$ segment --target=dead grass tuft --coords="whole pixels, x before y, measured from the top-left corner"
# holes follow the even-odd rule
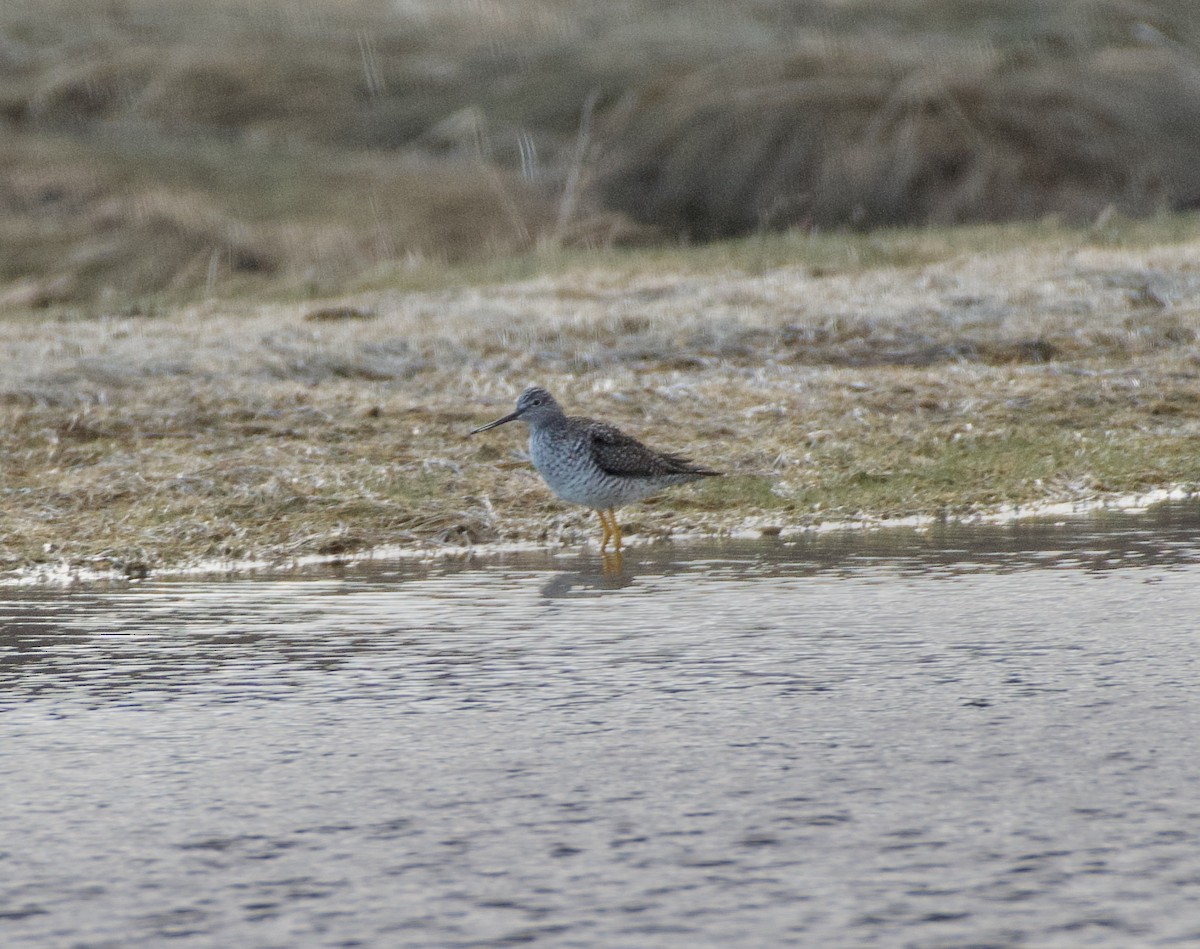
[[[770,229],[836,228],[1045,217],[1092,220],[1111,209],[1133,215],[1188,207],[1200,197],[1195,164],[1200,36],[1192,0],[1104,0],[869,3],[843,0],[761,3],[547,0],[478,3],[273,0],[133,0],[104,4],[45,0],[0,6],[0,304],[27,309],[86,303],[103,310],[141,305],[149,293],[173,303],[253,291],[322,296],[353,280],[411,282],[446,262],[520,266],[530,250],[656,246]]]
[[[13,171],[0,188],[0,239],[14,250],[0,259],[0,279],[18,280],[6,293],[10,305],[46,307],[76,300],[137,298],[150,292],[179,292],[198,287],[210,294],[272,285],[316,289],[396,258],[447,262],[523,251],[551,212],[549,204],[518,184],[482,167],[425,168],[397,162],[386,168],[320,153],[259,155],[233,177],[223,176],[215,194],[212,181],[224,161],[239,161],[229,147],[191,154],[134,154],[126,145],[84,146],[58,138],[39,138],[0,145],[0,168]],[[294,189],[297,177],[315,196],[292,207],[280,207],[280,188]],[[170,185],[155,181],[158,161],[174,161]]]
[[[607,204],[693,239],[707,240],[772,228],[871,227],[1028,219],[1051,215],[1088,223],[1110,207],[1132,216],[1190,207],[1200,200],[1200,172],[1191,158],[1200,146],[1200,56],[1184,48],[1117,48],[1066,55],[1015,56],[1000,50],[951,51],[914,61],[914,48],[880,44],[855,48],[853,56],[840,48],[705,67],[638,92],[614,116],[602,140],[606,153],[599,187]]]

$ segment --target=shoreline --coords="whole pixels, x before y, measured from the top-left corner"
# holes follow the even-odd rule
[[[806,531],[825,525],[897,524],[1059,510],[1200,485],[1200,237],[1170,243],[1171,221],[1158,244],[1113,247],[1093,231],[1065,232],[1028,244],[1019,228],[997,228],[993,250],[956,248],[956,231],[893,233],[895,247],[928,246],[920,262],[813,267],[805,255],[828,259],[824,238],[781,238],[775,250],[793,260],[762,270],[749,267],[738,244],[719,267],[712,246],[665,261],[633,253],[559,260],[535,278],[407,291],[395,287],[306,301],[210,300],[139,316],[81,318],[71,310],[17,313],[0,320],[0,575],[105,578],[173,574],[191,564],[272,565],[316,556],[332,563],[384,550],[483,550],[583,542],[593,535],[593,518],[554,499],[523,456],[518,432],[468,439],[470,429],[508,411],[523,386],[534,381],[553,392],[568,412],[608,421],[660,450],[679,452],[730,474],[631,506],[621,516],[626,533],[641,538],[734,535],[767,527]]]
[[[144,581],[206,579],[246,580],[283,578],[301,572],[350,568],[381,562],[409,562],[429,565],[447,561],[494,561],[510,554],[551,553],[578,549],[602,557],[594,541],[549,543],[533,541],[510,541],[461,546],[384,545],[350,554],[308,554],[289,559],[206,560],[149,570],[145,575],[131,576],[117,569],[97,570],[66,564],[36,565],[0,574],[0,589],[40,589],[67,588],[101,584],[133,585]],[[786,540],[821,534],[899,530],[925,531],[940,525],[1006,525],[1034,519],[1082,520],[1104,513],[1139,515],[1165,503],[1193,500],[1200,497],[1200,488],[1179,485],[1135,494],[1100,497],[1087,500],[1049,501],[952,517],[937,515],[913,515],[894,518],[864,518],[795,526],[757,524],[709,532],[695,532],[655,538],[639,537],[625,549],[668,545],[685,546],[702,542],[770,540]]]

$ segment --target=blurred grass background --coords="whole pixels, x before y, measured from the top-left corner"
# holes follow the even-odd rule
[[[819,231],[1020,220],[1096,221],[1112,214],[1143,217],[1200,208],[1200,21],[1195,0],[785,0],[611,0],[9,0],[0,11],[0,306],[24,309],[62,304],[103,307],[164,293],[186,298],[251,290],[320,294],[380,271],[518,259],[536,250],[709,242],[764,231]]]

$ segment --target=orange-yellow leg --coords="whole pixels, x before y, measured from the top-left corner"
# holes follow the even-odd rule
[[[616,519],[614,510],[610,508],[606,510],[596,510],[597,515],[603,530],[600,546],[601,551],[605,550],[610,539],[614,541],[614,550],[619,552],[622,545],[622,532]]]
[[[612,534],[612,530],[605,515],[605,511],[597,509],[596,512],[602,528],[602,537],[600,543],[600,550],[603,551],[605,550]]]
[[[615,516],[615,512],[611,507],[608,511],[608,515],[611,526],[611,534],[614,540],[614,548],[617,553],[621,551],[623,536],[619,524]]]

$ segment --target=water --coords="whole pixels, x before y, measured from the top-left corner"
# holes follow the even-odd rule
[[[1041,947],[1190,945],[1200,941],[1200,507],[1187,504],[1059,526],[1040,524],[630,550],[619,576],[604,575],[596,553],[521,556],[479,565],[381,565],[334,574],[224,582],[159,582],[87,591],[0,595],[0,946],[277,946],[772,946]]]

